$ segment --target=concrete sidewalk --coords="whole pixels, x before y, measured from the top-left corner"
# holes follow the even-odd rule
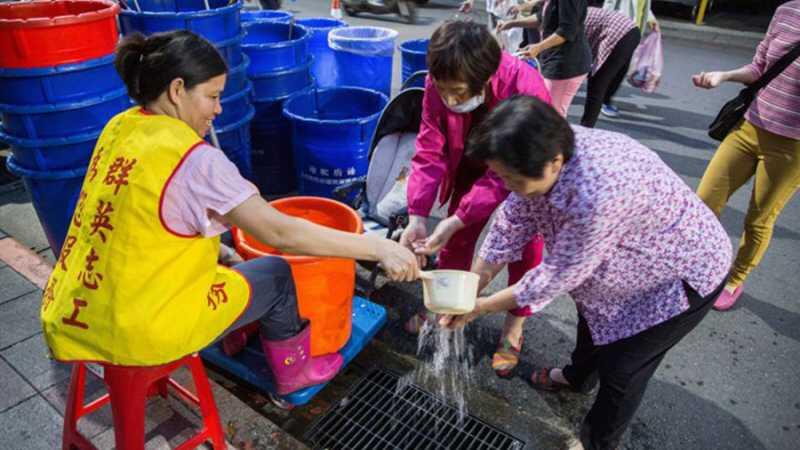
[[[70,375],[70,365],[50,360],[42,337],[39,314],[42,292],[52,265],[35,253],[0,231],[0,349],[0,449],[49,450],[61,447],[61,434],[66,396]],[[211,384],[229,444],[229,448],[294,450],[307,448],[211,379]],[[148,403],[146,431],[148,449],[172,448],[191,435],[201,422],[197,410],[187,408],[183,402],[172,396],[167,399],[155,398]],[[111,409],[107,406],[83,419],[79,425],[82,432],[100,449],[112,448],[114,444]],[[90,375],[86,390],[87,401],[103,394],[106,390],[100,380]],[[185,386],[192,386],[186,370],[176,373],[175,378]]]

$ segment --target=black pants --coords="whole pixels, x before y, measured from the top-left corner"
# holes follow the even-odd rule
[[[563,375],[575,390],[587,392],[599,381],[600,386],[595,401],[583,422],[581,433],[581,440],[586,450],[615,449],[638,408],[648,383],[667,352],[699,324],[711,307],[724,286],[724,282],[708,296],[702,297],[685,282],[684,286],[689,302],[689,309],[675,317],[630,337],[605,345],[594,346],[586,321],[579,316],[576,345],[570,364],[563,368]]]
[[[598,118],[603,104],[609,104],[619,88],[627,73],[631,58],[640,41],[640,32],[637,27],[627,32],[616,45],[606,60],[596,73],[588,78],[585,106],[583,116],[580,124],[587,127],[594,127]]]
[[[244,313],[221,335],[220,339],[230,332],[255,321],[260,321],[260,333],[268,340],[283,340],[298,334],[304,326],[304,322],[299,316],[294,282],[289,264],[283,258],[275,256],[267,256],[240,263],[233,267],[241,273],[247,280],[251,287],[251,296],[250,303]]]

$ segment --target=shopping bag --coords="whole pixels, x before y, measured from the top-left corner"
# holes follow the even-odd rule
[[[628,82],[633,86],[639,88],[644,92],[651,93],[655,91],[660,82],[664,66],[661,36],[660,31],[653,31],[646,36],[644,40],[635,50],[631,60],[631,66],[633,69],[628,77]]]

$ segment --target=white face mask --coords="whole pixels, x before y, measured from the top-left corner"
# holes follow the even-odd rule
[[[442,100],[449,110],[453,112],[462,114],[471,112],[478,108],[484,101],[484,96],[483,94],[475,96],[461,103],[451,106],[447,102],[444,98]]]

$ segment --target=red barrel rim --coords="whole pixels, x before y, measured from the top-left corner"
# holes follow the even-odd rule
[[[120,10],[119,4],[105,0],[66,0],[38,1],[18,2],[0,4],[0,28],[33,28],[68,25],[91,22],[116,16]],[[33,12],[44,11],[49,8],[53,9],[54,5],[69,5],[75,8],[77,14],[65,14],[54,16],[49,16],[16,17],[14,13],[18,16],[25,12]]]

